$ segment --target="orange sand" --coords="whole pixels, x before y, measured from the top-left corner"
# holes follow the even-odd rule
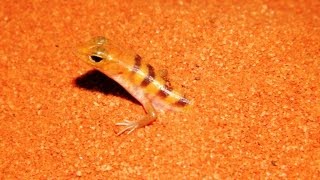
[[[81,177],[85,179],[100,178],[167,178],[180,179],[184,177],[194,178],[237,179],[248,177],[255,178],[291,178],[314,179],[320,176],[320,6],[319,0],[295,1],[207,1],[166,1],[144,2],[139,0],[126,2],[118,1],[49,1],[17,1],[1,0],[0,15],[0,179],[31,179],[62,178],[67,179]],[[128,135],[115,136],[119,129],[113,123],[127,119],[135,120],[144,114],[143,108],[118,85],[108,78],[84,64],[72,53],[76,45],[97,35],[105,35],[123,46],[140,54],[144,59],[158,69],[167,69],[172,85],[187,95],[196,104],[190,113],[163,113],[154,124]]]

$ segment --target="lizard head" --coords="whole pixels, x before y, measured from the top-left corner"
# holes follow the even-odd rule
[[[104,37],[100,36],[98,36],[84,43],[77,48],[76,55],[84,61],[89,64],[97,68],[110,64],[112,62],[114,62],[113,57],[109,55],[106,48],[109,44],[110,43],[108,39]]]

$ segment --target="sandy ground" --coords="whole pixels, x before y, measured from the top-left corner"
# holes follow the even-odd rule
[[[295,1],[280,1],[156,1],[75,1],[17,1],[1,0],[0,13],[0,179],[67,179],[81,177],[85,179],[124,178],[154,179],[180,179],[185,177],[210,179],[241,178],[289,178],[316,179],[320,174],[320,0]],[[188,113],[177,113],[173,112],[161,114],[154,124],[135,131],[129,135],[115,136],[119,129],[114,124],[125,119],[135,120],[144,115],[144,109],[122,87],[107,77],[83,63],[73,53],[76,45],[97,35],[104,35],[122,46],[139,54],[157,69],[166,69],[169,73],[170,83],[194,102],[194,108]]]

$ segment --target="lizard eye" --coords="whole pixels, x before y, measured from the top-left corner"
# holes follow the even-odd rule
[[[99,62],[103,60],[103,58],[98,56],[93,55],[89,57],[91,58],[90,59],[95,62]]]

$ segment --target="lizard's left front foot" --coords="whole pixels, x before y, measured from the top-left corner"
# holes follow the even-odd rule
[[[147,115],[143,117],[142,118],[141,120],[134,122],[135,121],[124,120],[123,122],[119,122],[114,125],[123,126],[125,126],[125,128],[120,131],[117,135],[120,135],[125,132],[128,131],[127,134],[129,134],[136,129],[142,127],[144,127],[150,124],[154,121],[156,120],[156,115],[155,111],[153,107],[150,103],[146,103],[148,104],[144,104],[144,107],[147,113]]]
[[[123,122],[119,122],[114,125],[121,126],[125,126],[124,130],[123,128],[118,134],[117,132],[117,136],[118,136],[127,131],[128,131],[127,134],[129,134],[133,131],[139,127],[139,123],[133,121],[125,120]]]

